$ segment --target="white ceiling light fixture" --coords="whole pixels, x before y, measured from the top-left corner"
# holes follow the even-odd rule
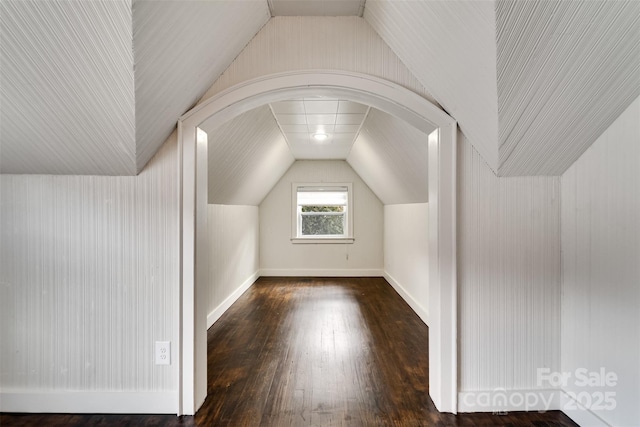
[[[328,140],[329,135],[323,132],[317,132],[313,134],[313,138],[317,141],[325,141],[327,138]]]

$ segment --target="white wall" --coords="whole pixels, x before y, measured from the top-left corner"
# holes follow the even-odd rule
[[[209,274],[210,278],[208,300],[208,312],[207,327],[210,327],[257,278],[259,271],[259,208],[254,206],[215,205],[210,204],[208,208],[209,246]]]
[[[458,150],[458,264],[460,399],[463,411],[490,411],[494,410],[465,398],[468,394],[500,388],[512,391],[538,388],[536,378],[537,368],[560,369],[560,222],[559,177],[520,177],[498,178],[466,139],[461,135]],[[474,402],[475,406],[465,403]]]
[[[417,203],[413,204],[384,205],[384,269],[385,277],[389,282],[421,318],[424,322],[428,323],[428,209],[428,203]]]
[[[277,16],[271,18],[218,79],[201,99],[199,103],[236,84],[265,75],[296,70],[342,70],[362,73],[382,78],[394,82],[419,94],[434,102],[433,98],[423,87],[397,56],[363,18],[352,16],[334,17],[314,16],[293,17],[285,16]]]
[[[562,265],[563,271],[562,294],[562,370],[573,374],[564,390],[576,393],[615,392],[616,410],[593,410],[595,414],[610,425],[626,426],[637,425],[640,418],[640,300],[640,98],[634,102],[562,176]],[[618,376],[617,386],[601,388],[578,387],[575,382],[575,370],[581,368],[597,372],[602,367]],[[586,423],[593,422],[584,414],[568,412],[571,416]]]
[[[139,175],[134,177],[19,175],[1,175],[0,310],[0,379],[2,387],[0,411],[94,412],[176,412],[177,364],[157,367],[154,362],[154,341],[171,341],[174,360],[178,353],[179,251],[179,215],[177,147],[174,134]]]
[[[383,204],[345,161],[337,160],[301,160],[294,163],[260,205],[260,259],[261,275],[330,275],[372,275],[381,276],[383,267]],[[291,227],[292,215],[291,186],[292,182],[353,182],[354,244],[295,244],[291,242]]]

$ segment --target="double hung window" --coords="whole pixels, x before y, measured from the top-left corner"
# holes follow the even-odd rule
[[[292,190],[294,211],[292,230],[293,239],[320,241],[352,240],[351,184],[332,184],[294,184]]]

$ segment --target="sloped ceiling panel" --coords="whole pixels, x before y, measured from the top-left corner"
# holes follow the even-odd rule
[[[343,0],[337,1],[333,0],[268,0],[272,16],[361,16],[365,5],[365,0]]]
[[[459,126],[488,164],[495,171],[498,165],[498,108],[496,78],[495,14],[493,1],[413,1],[367,0],[363,17],[392,49],[409,69],[452,117],[458,121]]]
[[[432,97],[403,63],[394,52],[367,23],[364,19],[353,16],[329,17],[277,17],[270,19],[266,24],[204,95],[202,101],[234,85],[247,80],[274,73],[302,70],[341,70],[367,74],[382,78],[394,82],[415,92],[435,103]]]
[[[135,76],[137,168],[141,170],[173,130],[179,117],[192,107],[207,89],[228,66],[242,49],[269,19],[270,15],[266,0],[245,0],[241,1],[135,1],[133,5],[133,36],[135,60]]]
[[[131,1],[19,1],[1,0],[0,5],[0,55],[2,59],[0,70],[0,171],[4,173],[27,174],[80,174],[131,175],[136,173],[134,107],[134,75],[132,50]]]
[[[497,2],[496,13],[497,39],[497,66],[500,136],[499,175],[558,175],[563,173],[628,106],[640,93],[640,1],[548,1],[534,2],[509,0]]]
[[[294,159],[268,105],[251,110],[216,128],[209,120],[200,127],[208,134],[209,145],[208,150],[209,159],[208,168],[209,178],[208,187],[210,204],[243,205],[257,206],[292,164]]]
[[[356,140],[348,157],[347,161],[351,166],[361,177],[384,204],[423,203],[428,201],[428,178],[427,169],[428,151],[427,143],[428,135],[418,130],[400,119],[375,109],[371,109]]]

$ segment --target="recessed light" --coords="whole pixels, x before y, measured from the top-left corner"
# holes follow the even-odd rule
[[[313,134],[313,138],[318,141],[323,141],[327,139],[328,137],[329,136],[325,133],[318,132],[318,133]]]

